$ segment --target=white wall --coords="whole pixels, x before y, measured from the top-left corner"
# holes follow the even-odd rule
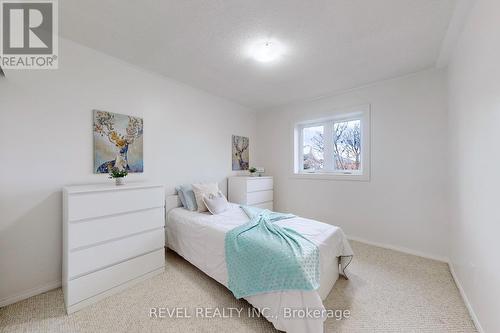
[[[174,185],[199,181],[217,180],[225,187],[224,178],[231,174],[231,134],[250,136],[251,148],[255,137],[255,113],[235,104],[154,74],[148,73],[112,58],[66,40],[60,40],[60,69],[55,71],[8,71],[5,79],[0,80],[0,304],[15,300],[17,296],[56,286],[61,277],[61,187],[70,184],[97,182],[109,182],[105,175],[93,175],[92,108],[144,117],[144,174],[128,176],[129,181],[142,180],[154,181],[165,184],[167,193],[173,193]]]
[[[340,226],[351,237],[441,259],[447,258],[447,209],[446,186],[447,172],[445,163],[447,128],[444,72],[438,70],[423,72],[406,77],[385,81],[330,97],[277,109],[267,113],[258,114],[257,161],[271,174],[275,176],[275,207],[279,210],[289,211],[297,214]],[[296,120],[320,118],[339,108],[371,103],[371,156],[371,178],[370,182],[297,179],[290,177],[292,160],[291,128]]]
[[[467,22],[454,50],[449,67],[449,103],[451,160],[450,158],[451,180],[451,261],[456,277],[464,292],[484,332],[500,332],[500,207],[499,203],[500,165],[500,16],[500,2],[496,0],[478,0],[469,15]]]

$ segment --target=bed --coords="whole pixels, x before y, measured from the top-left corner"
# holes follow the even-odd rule
[[[303,291],[297,290],[273,292],[250,296],[245,299],[262,313],[277,329],[291,333],[318,332],[323,332],[323,323],[327,315],[322,311],[322,315],[290,317],[290,310],[285,314],[284,309],[311,309],[323,311],[324,307],[322,301],[327,297],[341,272],[348,264],[352,255],[352,251],[341,229],[331,225],[312,220],[299,217],[274,222],[282,226],[291,228],[301,233],[315,243],[320,251],[320,288],[313,291]],[[230,230],[249,221],[248,217],[238,205],[230,204],[229,210],[217,215],[194,212],[179,207],[180,203],[177,196],[168,196],[167,201],[166,243],[168,247],[176,252],[212,278],[227,287],[228,279],[225,257],[225,234]],[[340,257],[347,260],[343,265],[339,265]]]

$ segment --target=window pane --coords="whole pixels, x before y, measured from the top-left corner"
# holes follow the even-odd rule
[[[324,165],[324,126],[316,126],[314,127],[307,127],[303,129],[303,169],[309,171],[319,170],[323,169]]]
[[[338,122],[334,123],[334,131],[333,135],[334,147],[334,168],[337,170],[361,170],[361,120],[350,120],[352,121]]]

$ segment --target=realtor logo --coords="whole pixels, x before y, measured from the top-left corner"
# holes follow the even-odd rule
[[[0,66],[9,69],[56,69],[58,65],[57,56],[57,48],[58,44],[57,35],[57,2],[45,0],[37,1],[1,0],[1,38]]]

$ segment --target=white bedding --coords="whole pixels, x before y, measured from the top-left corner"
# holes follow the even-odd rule
[[[264,314],[267,318],[277,329],[291,333],[300,332],[311,332],[316,333],[323,332],[323,322],[326,318],[322,316],[318,318],[284,318],[283,313],[284,309],[324,309],[322,300],[327,297],[339,275],[338,256],[343,255],[352,255],[352,251],[341,229],[337,227],[305,218],[296,217],[275,222],[280,225],[291,228],[299,232],[318,245],[320,252],[320,289],[313,291],[287,291],[268,293],[251,296],[244,298],[255,307],[264,310]],[[214,215],[207,213],[192,212],[182,208],[175,208],[168,213],[166,226],[167,246],[189,261],[215,280],[227,287],[227,281],[228,277],[225,259],[225,246],[224,241],[226,232],[250,220],[238,205],[232,204],[230,209],[222,214]]]

